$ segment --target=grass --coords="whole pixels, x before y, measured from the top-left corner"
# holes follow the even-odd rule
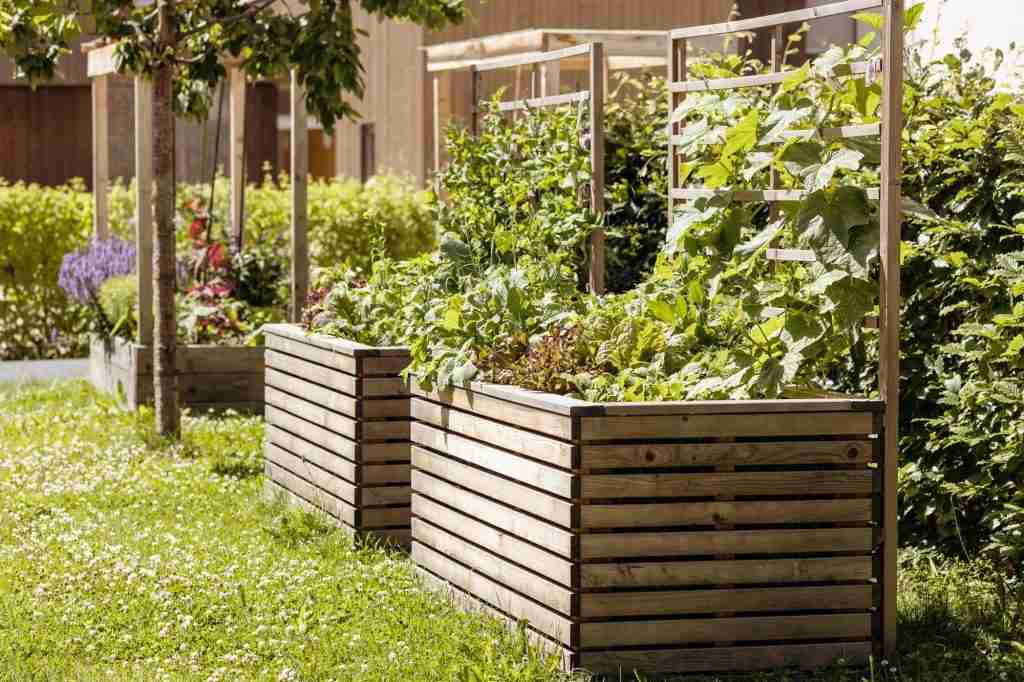
[[[182,443],[167,443],[153,435],[151,414],[126,414],[79,381],[52,386],[0,387],[0,682],[31,680],[63,681],[372,680],[585,682],[585,675],[566,676],[520,632],[478,614],[463,613],[417,584],[409,560],[379,547],[353,544],[347,535],[311,515],[260,501],[262,421],[251,417],[186,418]],[[900,605],[903,638],[899,657],[872,670],[839,669],[808,675],[777,673],[743,678],[705,677],[690,680],[827,681],[1024,680],[1024,650],[1019,601],[1002,596],[1006,582],[980,564],[935,564],[922,554],[906,554]]]

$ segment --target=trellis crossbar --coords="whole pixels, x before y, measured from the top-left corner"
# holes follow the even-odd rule
[[[884,405],[882,499],[882,538],[880,554],[880,596],[873,639],[880,645],[877,653],[889,657],[896,646],[897,492],[899,401],[899,341],[901,209],[901,155],[904,22],[903,0],[846,0],[812,8],[732,22],[672,30],[669,35],[668,53],[669,111],[673,113],[686,93],[779,85],[792,74],[783,67],[785,45],[782,33],[784,25],[881,8],[883,18],[881,71],[883,76],[880,123],[789,132],[785,139],[839,139],[880,135],[882,144],[881,165],[881,187],[868,190],[869,198],[880,202],[880,318],[872,325],[880,329],[879,388]],[[687,80],[687,40],[696,38],[753,31],[773,27],[771,73],[744,77],[694,81]],[[802,200],[807,194],[804,190],[778,189],[778,176],[773,172],[768,190],[742,191],[678,187],[678,147],[682,142],[679,122],[670,122],[668,131],[669,221],[674,220],[675,199],[686,200],[725,195],[742,202],[781,202]],[[814,253],[793,249],[771,249],[772,259],[811,262]],[[835,75],[845,77],[875,73],[874,64],[862,61]]]

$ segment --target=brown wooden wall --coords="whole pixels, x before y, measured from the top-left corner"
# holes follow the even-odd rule
[[[59,185],[74,177],[87,177],[91,172],[91,95],[89,86],[60,86],[40,87],[34,93],[28,87],[14,86],[0,86],[0,177],[49,185]]]

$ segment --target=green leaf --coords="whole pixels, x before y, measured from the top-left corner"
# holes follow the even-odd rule
[[[923,1],[919,4],[906,9],[904,15],[904,31],[911,31],[915,29],[923,17],[925,8],[925,4]]]
[[[726,159],[738,153],[752,150],[758,143],[758,130],[760,119],[757,111],[752,111],[726,133],[726,142],[721,154]]]
[[[1014,357],[1020,355],[1024,349],[1024,335],[1017,335],[1010,343],[1005,354],[1007,357]]]
[[[884,18],[880,13],[868,12],[861,12],[853,15],[853,19],[867,25],[876,30],[882,30],[884,26]]]
[[[737,255],[748,256],[756,252],[769,244],[774,240],[785,224],[785,220],[780,220],[768,225],[765,229],[760,232],[748,241],[737,246],[734,251]]]
[[[779,89],[779,94],[787,94],[797,89],[809,80],[811,71],[811,63],[809,62],[804,64],[801,68],[793,71],[782,83]]]
[[[668,324],[674,324],[676,320],[676,309],[670,304],[662,300],[655,299],[647,301],[647,307],[654,316],[660,320]]]

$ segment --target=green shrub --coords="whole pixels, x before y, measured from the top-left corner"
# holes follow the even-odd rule
[[[137,277],[133,275],[127,275],[109,279],[100,287],[99,300],[104,313],[112,325],[111,336],[133,337],[137,328],[138,287]]]
[[[42,358],[79,354],[84,351],[82,332],[86,322],[85,309],[69,301],[57,285],[57,277],[64,254],[86,244],[92,231],[92,200],[79,180],[64,186],[49,188],[18,183],[12,185],[0,179],[0,360]]]

